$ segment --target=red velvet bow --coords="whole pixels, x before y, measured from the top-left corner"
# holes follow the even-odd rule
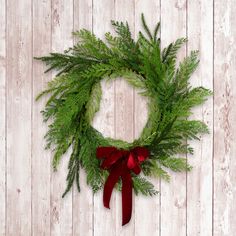
[[[107,208],[110,208],[109,204],[113,188],[118,181],[121,176],[122,183],[122,225],[126,224],[130,221],[132,210],[132,183],[131,170],[137,175],[141,172],[140,163],[147,159],[149,155],[148,149],[141,147],[136,147],[129,151],[124,150],[120,150],[115,147],[98,147],[96,155],[98,159],[104,159],[101,165],[101,168],[109,170],[110,174],[108,177],[104,186],[103,199],[104,206]]]

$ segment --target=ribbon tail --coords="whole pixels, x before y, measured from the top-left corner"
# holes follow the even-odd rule
[[[126,224],[130,221],[132,212],[132,178],[129,170],[125,170],[122,174],[121,179],[122,177],[122,226]]]
[[[121,172],[120,167],[121,166],[117,165],[111,170],[110,174],[107,179],[104,186],[103,197],[103,203],[106,208],[110,208],[110,206],[109,205],[112,192],[115,185],[118,181],[120,176],[121,176]]]

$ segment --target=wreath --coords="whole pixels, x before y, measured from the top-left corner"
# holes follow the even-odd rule
[[[108,208],[111,195],[114,187],[122,191],[122,225],[128,223],[131,217],[132,205],[132,188],[136,194],[140,193],[151,196],[158,193],[154,188],[153,184],[146,179],[148,175],[169,181],[170,177],[166,169],[178,172],[188,171],[192,168],[187,162],[186,158],[181,158],[179,154],[184,156],[188,153],[192,154],[194,149],[185,142],[189,139],[199,139],[198,134],[208,132],[208,128],[202,121],[189,119],[192,107],[202,104],[211,93],[208,89],[201,87],[192,88],[188,80],[199,64],[198,51],[193,51],[176,66],[177,53],[180,48],[187,40],[183,38],[178,39],[162,50],[159,35],[160,22],[156,26],[153,33],[149,29],[142,14],[141,18],[145,33],[139,32],[137,42],[133,39],[127,23],[111,21],[116,31],[116,37],[109,32],[105,34],[106,43],[87,30],[83,29],[72,34],[79,39],[77,43],[63,53],[52,53],[48,56],[36,58],[46,63],[49,67],[46,71],[57,70],[56,76],[49,82],[46,90],[39,94],[38,99],[47,94],[50,95],[42,112],[45,122],[49,122],[48,131],[45,136],[47,144],[45,148],[52,148],[54,152],[53,165],[55,171],[63,155],[72,147],[68,166],[67,187],[62,197],[70,190],[75,181],[79,192],[80,191],[79,176],[80,168],[84,168],[87,175],[87,183],[92,189],[94,193],[104,187],[103,198],[104,206]],[[95,114],[99,109],[102,94],[100,82],[104,79],[110,80],[118,77],[122,77],[130,84],[141,91],[142,96],[148,97],[148,104],[149,116],[146,124],[141,133],[140,137],[131,143],[121,140],[117,140],[104,136],[91,125]]]

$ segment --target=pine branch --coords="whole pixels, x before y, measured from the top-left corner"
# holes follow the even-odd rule
[[[153,39],[154,37],[154,42],[157,43],[158,42],[157,35],[159,31],[160,27],[160,22],[158,23],[157,24],[154,30],[154,34]],[[159,39],[160,41],[160,38]]]
[[[67,186],[65,191],[62,196],[64,198],[67,193],[69,192],[73,185],[74,180],[76,179],[76,183],[78,191],[80,192],[79,174],[80,166],[78,158],[79,143],[79,140],[76,140],[73,147],[73,151],[70,157],[69,164],[68,162],[68,167],[67,182]]]
[[[183,44],[187,42],[187,39],[185,38],[181,38],[177,39],[174,43],[171,43],[168,47],[163,50],[162,55],[162,59],[163,63],[170,63],[171,60],[176,60],[177,56],[177,53]]]
[[[152,34],[151,34],[150,30],[147,25],[144,17],[144,16],[143,12],[141,15],[141,19],[143,27],[148,36],[150,40],[153,40]]]
[[[151,162],[150,175],[151,176],[156,177],[154,178],[159,178],[163,179],[168,182],[170,181],[170,177],[168,173],[164,170],[161,167],[157,162],[157,161],[152,160]]]
[[[101,84],[99,83],[95,83],[97,84],[93,85],[92,91],[89,99],[86,105],[86,109],[85,118],[89,124],[92,123],[94,116],[97,111],[99,111],[101,98],[102,96]]]
[[[134,191],[136,195],[140,193],[146,196],[153,196],[158,194],[158,190],[157,192],[154,188],[154,185],[148,181],[144,178],[139,176],[133,176],[133,185]]]
[[[168,168],[176,172],[189,171],[193,168],[187,163],[187,159],[185,158],[177,158],[169,157],[164,159],[159,159],[159,162],[164,166],[167,168]]]

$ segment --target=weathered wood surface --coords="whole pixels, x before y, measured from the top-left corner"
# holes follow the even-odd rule
[[[93,196],[91,189],[87,188],[86,180],[85,176],[86,176],[84,172],[81,172],[80,177],[80,183],[81,191],[79,194],[76,187],[74,187],[73,192],[73,235],[85,235],[92,236],[93,234]],[[90,0],[85,1],[83,0],[74,1],[74,23],[73,30],[75,31],[79,29],[84,28],[92,30],[92,23],[93,17],[92,12],[92,6],[93,2]]]
[[[236,153],[235,139],[236,135],[236,127],[235,123],[236,119],[236,82],[235,78],[236,58],[236,49],[235,45],[236,39],[236,30],[235,26],[236,22],[236,7],[234,1],[225,0],[223,5],[220,0],[215,0],[214,5],[214,87],[215,94],[214,99],[214,160],[213,164],[214,174],[214,191],[213,195],[214,203],[213,211],[214,215],[214,227],[213,231],[215,236],[226,235],[234,235],[236,231],[236,220],[235,213],[236,207],[235,203],[236,197],[236,187],[235,183],[236,179],[236,163],[235,159]]]
[[[115,85],[114,81],[107,82],[103,81],[102,84],[102,88],[103,92],[101,105],[100,110],[96,115],[94,121],[94,126],[106,136],[115,137]],[[107,235],[113,235],[116,230],[116,197],[114,193],[110,203],[110,210],[104,208],[101,201],[102,197],[102,191],[94,195],[94,219],[93,230],[94,236]],[[111,26],[110,21],[115,15],[115,5],[114,1],[106,0],[93,0],[93,32],[100,38],[104,39],[104,33],[111,30]]]
[[[186,205],[187,201],[186,190],[186,173],[174,174],[172,173],[171,183],[166,183],[165,181],[161,181],[161,225],[160,229],[161,235],[186,235],[186,227],[187,223],[186,214]],[[168,44],[181,37],[186,37],[187,29],[186,15],[187,9],[187,1],[169,0],[161,0],[161,33],[162,47],[166,47]],[[179,59],[183,59],[186,54],[186,47],[183,47],[180,51],[179,55]],[[172,22],[172,27],[170,27],[170,22]]]
[[[236,8],[235,1],[206,0],[136,0],[130,1],[116,0],[0,0],[0,236],[55,235],[97,235],[151,235],[168,236],[172,235],[233,236],[236,230],[236,217],[234,213],[236,209],[236,148],[235,144],[236,134],[236,84],[235,80],[236,64]],[[33,60],[33,56],[45,55],[51,51],[61,51],[75,43],[70,31],[87,28],[103,39],[105,32],[112,31],[110,20],[128,20],[133,35],[136,37],[140,28],[140,15],[143,11],[148,22],[152,27],[157,21],[161,21],[160,35],[163,47],[178,37],[188,37],[189,41],[179,54],[180,59],[194,49],[200,50],[200,66],[191,79],[192,85],[197,86],[201,85],[214,90],[214,96],[204,105],[195,109],[193,118],[204,120],[209,126],[210,134],[202,136],[200,142],[191,142],[195,149],[194,155],[186,156],[194,167],[190,173],[173,174],[170,184],[157,180],[152,180],[156,187],[160,192],[159,196],[152,198],[139,196],[134,198],[132,219],[128,225],[121,227],[121,197],[119,193],[113,192],[110,210],[104,209],[102,202],[102,192],[93,196],[87,185],[84,173],[81,174],[81,194],[75,188],[63,199],[61,198],[65,185],[67,162],[67,156],[64,157],[58,172],[54,173],[51,167],[51,152],[43,150],[45,143],[43,138],[46,128],[40,113],[45,101],[35,102],[34,98],[45,86],[54,74],[42,74],[45,68],[40,62]],[[120,78],[114,82],[102,83],[103,93],[101,108],[94,120],[94,126],[107,136],[124,139],[130,141],[139,135],[147,119],[146,101]]]
[[[44,136],[46,129],[46,124],[42,125],[42,117],[39,116],[39,112],[42,110],[45,100],[43,99],[37,103],[32,103],[32,174],[32,235],[50,235],[50,188],[51,168],[50,157],[50,153],[44,151],[45,141],[41,138]],[[34,56],[39,56],[51,50],[51,13],[50,2],[44,2],[35,0],[32,1],[33,13],[32,43]],[[50,80],[52,74],[44,75],[41,73],[45,70],[45,66],[38,61],[34,60],[33,63],[32,74],[33,78],[32,93],[32,98],[35,98],[40,91],[45,88],[46,82]]]
[[[72,191],[66,197],[62,199],[62,195],[64,190],[65,182],[67,171],[68,160],[69,154],[66,154],[61,163],[59,170],[56,172],[51,172],[51,176],[50,207],[51,235],[66,235],[64,236],[72,235],[73,230],[72,197]],[[62,51],[69,47],[73,45],[73,39],[71,33],[73,30],[73,0],[51,0],[51,15],[52,19],[51,26],[51,49],[53,52],[58,51]]]
[[[32,96],[32,63],[33,59],[32,44],[32,4],[31,0],[24,1],[7,1],[6,24],[6,101],[6,171],[6,210],[5,214],[6,218],[6,235],[31,235],[32,229],[32,213],[31,209],[32,201],[32,174],[31,170],[32,164],[32,141],[31,137],[32,133],[32,107],[33,103]],[[1,7],[1,11],[5,9]]]
[[[6,218],[6,161],[6,4],[5,0],[1,0],[0,3],[3,9],[0,12],[0,26],[1,24],[0,33],[0,113],[1,111],[0,120],[0,194],[0,230],[0,235],[5,235],[6,225],[5,216]]]
[[[143,196],[135,197],[135,235],[139,236],[148,235],[153,235],[160,236],[160,218],[161,214],[160,209],[160,195],[152,198]],[[156,0],[146,1],[140,0],[135,2],[135,37],[137,37],[140,30],[142,30],[140,15],[143,13],[145,14],[145,18],[147,22],[151,27],[155,27],[155,24],[160,21],[160,6],[161,2]],[[139,137],[143,127],[146,123],[148,114],[147,109],[147,99],[145,99],[138,94],[138,91],[135,91],[134,108],[134,136],[135,138]],[[160,190],[160,181],[154,178],[150,178],[151,182],[156,185],[156,189]],[[149,220],[154,219],[156,220]]]
[[[212,216],[213,204],[212,197],[213,165],[212,167],[213,155],[212,151],[213,145],[213,98],[211,98],[201,107],[194,108],[194,114],[192,118],[204,121],[209,127],[210,134],[202,136],[202,140],[198,142],[191,141],[190,143],[195,149],[194,155],[189,155],[188,158],[189,162],[194,166],[193,170],[187,174],[187,235],[212,235]],[[194,86],[203,86],[213,90],[213,8],[213,1],[200,1],[189,1],[187,9],[187,36],[189,40],[187,46],[187,52],[198,49],[200,52],[200,63],[199,67],[192,77],[190,82]]]

